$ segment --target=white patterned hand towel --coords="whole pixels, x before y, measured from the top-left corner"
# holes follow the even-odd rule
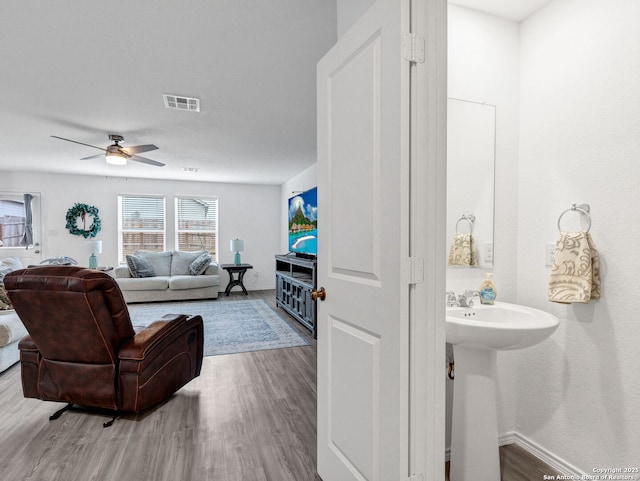
[[[600,299],[600,267],[597,249],[589,233],[581,230],[581,232],[561,232],[557,242],[552,266],[548,292],[549,301],[561,303],[587,303],[592,299]]]
[[[458,234],[454,236],[450,250],[448,261],[448,266],[478,266],[474,239],[472,234]]]

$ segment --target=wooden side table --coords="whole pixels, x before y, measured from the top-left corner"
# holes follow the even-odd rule
[[[225,270],[229,273],[229,282],[225,290],[225,293],[228,297],[233,287],[237,286],[241,287],[245,295],[249,295],[247,291],[243,284],[243,278],[247,270],[253,268],[253,266],[249,264],[221,264],[220,267]],[[234,274],[237,274],[237,277],[234,277]]]

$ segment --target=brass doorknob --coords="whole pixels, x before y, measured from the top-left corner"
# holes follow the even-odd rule
[[[317,301],[319,299],[323,301],[325,300],[326,296],[326,291],[324,287],[321,287],[320,290],[313,289],[311,292],[311,296],[313,300],[313,301]]]

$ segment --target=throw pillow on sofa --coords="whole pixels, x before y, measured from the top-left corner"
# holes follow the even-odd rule
[[[0,283],[3,282],[5,275],[13,271],[13,269],[7,266],[0,264]]]
[[[148,251],[135,251],[134,255],[145,259],[153,268],[157,276],[168,276],[172,275],[171,271],[172,253],[169,251],[158,252]]]
[[[12,310],[13,308],[11,302],[8,297],[6,290],[3,283],[0,282],[0,310],[4,311],[5,310]]]
[[[3,282],[5,275],[13,271],[23,268],[21,261],[16,257],[7,257],[9,258],[0,259],[0,310],[3,311],[12,310],[13,308],[10,299],[9,299]]]
[[[206,252],[202,250],[194,252],[190,252],[174,250],[171,251],[172,255],[171,266],[171,276],[180,275],[191,275],[189,267],[196,259]]]
[[[16,257],[7,257],[9,258],[0,259],[0,282],[3,282],[4,276],[10,272],[23,268],[21,261]]]
[[[212,259],[208,252],[204,252],[199,256],[190,264],[188,269],[190,274],[194,276],[200,275],[204,273],[207,268],[210,264]]]
[[[155,277],[156,273],[153,267],[147,260],[142,257],[134,255],[126,255],[126,261],[130,271],[132,277],[137,278]]]

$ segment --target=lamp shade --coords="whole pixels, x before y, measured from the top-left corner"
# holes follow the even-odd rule
[[[93,253],[96,254],[101,254],[102,252],[102,240],[95,240],[91,241],[91,248]]]
[[[230,251],[233,252],[242,252],[244,249],[244,241],[239,239],[232,239],[230,242]]]

